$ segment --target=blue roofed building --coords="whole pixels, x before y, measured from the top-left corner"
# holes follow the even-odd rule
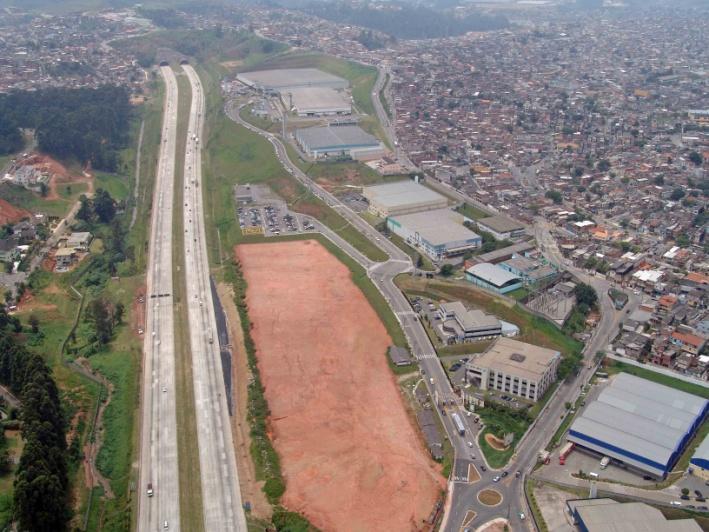
[[[496,265],[489,263],[480,263],[472,266],[465,271],[466,280],[478,286],[500,294],[504,294],[523,287],[524,283],[522,279],[516,275]]]
[[[705,418],[709,407],[709,403],[706,399],[625,373],[620,373],[574,421],[569,430],[567,439],[580,447],[610,458],[644,474],[649,474],[657,478],[664,478],[675,464]]]

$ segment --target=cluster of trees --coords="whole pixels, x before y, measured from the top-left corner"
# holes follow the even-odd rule
[[[70,514],[68,503],[69,483],[67,474],[65,420],[61,407],[58,390],[50,371],[41,356],[30,352],[16,340],[15,334],[18,324],[17,320],[7,315],[5,308],[0,305],[0,381],[21,399],[22,436],[25,444],[16,473],[14,486],[13,513],[20,530],[44,530],[65,531]]]
[[[104,86],[96,89],[84,88],[77,89],[51,88],[32,92],[18,91],[0,95],[0,115],[3,119],[0,123],[0,155],[15,152],[22,148],[22,138],[20,128],[34,129],[39,149],[60,159],[76,158],[82,162],[90,162],[94,168],[115,172],[119,163],[118,150],[124,148],[128,140],[130,108],[128,91],[125,87]]]
[[[478,13],[459,18],[448,12],[438,11],[425,6],[402,3],[390,3],[393,9],[376,9],[366,5],[335,2],[317,1],[307,5],[304,9],[307,13],[339,23],[352,24],[380,31],[400,39],[414,39],[435,38],[459,35],[472,31],[485,31],[502,29],[509,26],[509,22],[504,16]]]
[[[76,215],[78,219],[90,224],[97,222],[106,224],[110,223],[114,220],[116,213],[116,202],[111,196],[109,192],[103,189],[99,188],[92,199],[84,195],[80,195],[80,208]]]
[[[106,345],[111,341],[115,327],[122,323],[124,312],[124,305],[120,302],[115,304],[102,296],[94,299],[88,304],[84,315],[84,319],[93,325],[94,333],[94,341],[101,345]]]

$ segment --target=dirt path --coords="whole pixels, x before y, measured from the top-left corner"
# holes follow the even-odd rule
[[[92,488],[100,485],[104,491],[104,496],[108,499],[113,499],[114,495],[109,482],[100,472],[96,466],[96,460],[102,444],[104,435],[102,421],[105,410],[111,400],[113,392],[113,386],[111,382],[99,373],[95,372],[88,368],[88,362],[85,360],[77,360],[77,364],[72,366],[95,382],[97,380],[102,383],[107,391],[107,395],[106,400],[100,403],[94,421],[93,442],[90,434],[83,448],[85,480],[87,486]]]
[[[230,341],[232,348],[232,391],[236,414],[231,417],[240,486],[243,501],[251,503],[251,512],[255,517],[263,519],[270,519],[272,510],[262,490],[263,482],[256,479],[256,472],[250,452],[251,441],[250,434],[250,428],[247,417],[248,383],[252,377],[249,369],[238,312],[234,302],[234,295],[232,287],[224,283],[218,283],[217,288],[218,295],[226,314]]]

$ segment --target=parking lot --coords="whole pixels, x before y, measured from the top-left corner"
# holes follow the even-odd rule
[[[268,189],[264,190],[260,187],[255,186],[250,188],[252,200],[248,202],[237,201],[237,216],[242,233],[258,233],[267,236],[279,236],[283,234],[294,234],[304,232],[311,232],[315,230],[314,222],[308,216],[289,211],[285,203],[272,194]]]

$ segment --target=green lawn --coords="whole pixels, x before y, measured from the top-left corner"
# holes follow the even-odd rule
[[[259,135],[232,121],[223,114],[218,82],[220,70],[212,65],[208,70],[200,72],[207,96],[207,140],[203,156],[204,176],[205,214],[211,262],[219,265],[224,256],[230,256],[229,250],[242,239],[235,213],[233,187],[238,183],[265,183],[287,202],[293,210],[312,216],[331,228],[369,258],[376,261],[386,260],[386,254],[366,238],[335,211],[309,192],[292,176],[280,164],[270,143]]]
[[[68,212],[72,203],[69,199],[60,198],[55,200],[46,200],[39,195],[22,187],[6,183],[0,183],[0,198],[4,199],[13,206],[27,210],[34,213],[45,213],[51,216],[62,217]]]
[[[405,275],[397,277],[397,285],[404,290],[407,295],[417,295],[430,298],[434,300],[451,301],[459,300],[465,303],[471,308],[478,308],[501,319],[515,324],[520,328],[521,334],[514,339],[557,350],[566,356],[571,356],[580,352],[583,345],[566,334],[550,322],[532,314],[518,304],[512,304],[478,288],[464,281],[449,281],[441,279],[427,279]]]
[[[661,384],[698,396],[709,399],[709,388],[703,386],[678,379],[647,369],[638,367],[618,361],[610,359],[606,359],[606,366],[605,370],[610,374],[616,374],[620,372],[624,372]]]
[[[130,184],[126,178],[126,177],[116,174],[101,172],[96,172],[95,189],[101,188],[105,190],[117,201],[126,199],[128,197],[130,190]]]
[[[491,216],[493,214],[488,213],[481,209],[472,205],[466,203],[457,210],[462,214],[468,218],[474,220],[478,220],[487,217]]]
[[[480,433],[478,441],[488,463],[492,468],[501,468],[505,466],[513,454],[515,447],[529,426],[530,422],[520,417],[515,417],[505,410],[499,410],[493,407],[486,407],[475,411],[481,417],[485,425],[485,429]],[[490,446],[485,439],[484,435],[490,433],[500,438],[510,432],[514,433],[514,440],[507,450],[499,451]]]

